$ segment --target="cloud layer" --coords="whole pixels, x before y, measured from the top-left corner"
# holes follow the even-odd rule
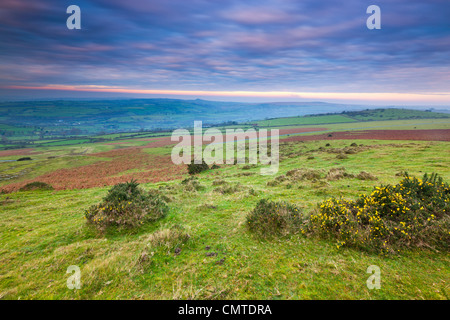
[[[260,0],[256,1],[156,0],[147,1],[129,0],[64,1],[58,0],[31,1],[19,0],[1,0],[0,10],[0,87],[32,87],[63,86],[67,88],[79,86],[95,86],[139,90],[206,91],[248,91],[323,92],[437,93],[450,91],[450,6],[447,0],[380,0],[374,1],[357,0],[337,1]],[[376,2],[382,10],[382,30],[370,30],[366,29],[367,7]],[[67,30],[66,25],[66,7],[76,3],[81,9],[81,30]]]

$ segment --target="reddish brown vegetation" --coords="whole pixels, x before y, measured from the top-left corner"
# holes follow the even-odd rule
[[[367,140],[367,139],[380,140],[408,140],[431,141],[450,141],[450,129],[432,129],[428,130],[378,130],[356,131],[335,132],[316,135],[300,136],[296,136],[283,139],[283,142],[298,141],[328,140],[339,140],[343,139],[350,140],[362,139]]]
[[[33,153],[34,149],[30,148],[25,148],[27,149],[6,150],[0,151],[0,157],[18,156],[29,155]]]
[[[161,156],[149,155],[141,150],[143,149],[139,147],[114,150],[90,155],[89,156],[112,158],[108,161],[100,161],[93,164],[83,166],[69,169],[60,169],[33,179],[8,185],[2,188],[8,192],[16,191],[24,185],[33,181],[41,181],[52,185],[56,190],[67,189],[80,189],[113,185],[122,182],[128,181],[133,178],[142,183],[166,181],[179,178],[186,173],[186,165],[174,166],[169,156]],[[137,170],[137,172],[129,173],[125,172],[129,170]]]
[[[154,148],[166,146],[177,143],[171,141],[171,137],[160,137],[156,138],[142,139],[150,142],[146,145],[141,147],[132,147],[116,149],[110,151],[87,155],[93,157],[110,158],[110,160],[104,160],[88,165],[67,169],[62,169],[28,180],[17,183],[13,183],[1,188],[8,192],[16,191],[28,183],[35,181],[45,182],[53,186],[55,190],[68,189],[76,189],[108,186],[134,179],[141,183],[167,181],[181,178],[186,172],[186,165],[173,165],[170,156],[163,156],[151,155],[143,151],[144,148]],[[450,141],[450,129],[437,129],[435,130],[379,130],[335,132],[316,135],[300,136],[294,136],[283,139],[284,142],[291,141],[327,140],[346,139],[413,140],[442,141]],[[323,128],[293,128],[293,129],[280,129],[280,135],[294,134],[298,133],[327,130]],[[14,150],[0,151],[0,156],[25,155],[32,153],[33,149]],[[137,170],[131,174],[126,172],[131,170]]]

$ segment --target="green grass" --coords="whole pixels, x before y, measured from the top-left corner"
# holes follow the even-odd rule
[[[346,248],[337,249],[334,242],[296,235],[268,240],[263,240],[250,233],[245,226],[246,216],[261,198],[291,202],[308,213],[321,201],[330,197],[354,199],[361,193],[366,193],[381,183],[397,183],[400,179],[395,173],[406,170],[412,175],[421,176],[426,172],[437,172],[450,182],[450,171],[446,155],[450,150],[450,143],[402,141],[365,141],[354,141],[367,146],[363,151],[348,155],[348,159],[338,160],[335,154],[320,149],[326,142],[312,142],[281,145],[283,159],[277,176],[260,176],[258,167],[242,170],[242,166],[227,166],[199,174],[199,183],[205,187],[198,192],[187,192],[179,181],[143,185],[144,189],[159,188],[169,199],[170,211],[165,218],[132,231],[98,233],[87,226],[83,218],[85,209],[100,202],[109,188],[63,191],[42,191],[20,192],[0,196],[0,297],[4,299],[250,299],[449,299],[450,253],[419,249],[405,252],[393,257],[385,257]],[[294,168],[311,168],[325,172],[334,167],[345,167],[347,172],[356,174],[364,170],[376,176],[379,181],[363,181],[352,178],[325,182],[302,181],[289,186],[285,182],[271,187],[266,183]],[[191,238],[180,246],[181,252],[176,256],[172,248],[152,246],[149,237],[159,231],[169,229],[175,225],[182,225]],[[78,265],[81,270],[82,288],[75,291],[67,289],[66,282],[69,276],[66,271],[70,265]],[[367,269],[372,264],[381,268],[381,290],[370,290],[366,287]],[[237,192],[225,195],[213,190],[218,187],[212,184],[217,179],[225,180],[228,185],[240,184]],[[344,148],[353,141],[331,141],[331,148]],[[152,257],[146,261],[141,260],[143,252]],[[218,256],[207,256],[206,252],[216,252]],[[314,159],[306,160],[312,154]]]
[[[442,119],[445,121],[431,121],[431,123],[450,123],[450,114],[434,112],[427,112],[418,110],[400,109],[393,109],[377,109],[361,111],[345,112],[338,114],[310,115],[309,116],[295,117],[277,118],[252,122],[264,127],[275,127],[294,126],[315,125],[348,123],[352,126],[354,122],[384,121],[414,120],[409,123],[422,123],[422,120],[426,120],[425,123],[427,123],[429,119]],[[390,122],[394,125],[400,124],[401,122]],[[362,124],[360,125],[370,126],[370,124]],[[409,122],[403,122],[407,124]]]
[[[42,146],[58,146],[63,145],[61,146],[70,145],[81,144],[89,142],[89,139],[67,139],[69,140],[56,141],[52,141],[41,143],[39,144]]]
[[[345,112],[345,115],[353,119],[360,121],[372,121],[389,120],[412,119],[431,119],[435,118],[448,119],[450,118],[450,114],[447,113],[431,112],[417,110],[403,109],[388,108],[390,109],[378,109],[361,111],[353,112]]]
[[[328,124],[339,123],[356,122],[357,120],[348,117],[343,115],[324,115],[322,116],[313,116],[297,117],[279,118],[267,120],[257,121],[251,123],[256,123],[260,126],[265,127],[289,126],[306,125],[313,125]]]
[[[322,132],[314,132],[304,133],[301,135],[316,135],[325,132],[341,131],[364,130],[420,130],[443,129],[450,129],[450,119],[412,119],[408,120],[390,120],[384,121],[362,122],[335,123],[323,125],[308,125],[307,128],[326,128],[326,130]],[[296,128],[299,126],[288,126],[279,128],[288,129]],[[291,136],[296,134],[290,134]]]

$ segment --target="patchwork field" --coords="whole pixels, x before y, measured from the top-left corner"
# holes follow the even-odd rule
[[[408,248],[395,254],[386,255],[341,245],[337,240],[321,238],[296,232],[272,238],[262,238],[250,231],[247,225],[247,217],[261,199],[285,202],[297,206],[306,217],[317,211],[320,203],[331,198],[354,200],[362,194],[369,194],[380,185],[397,184],[405,171],[411,176],[422,177],[424,173],[438,173],[446,183],[450,181],[449,160],[450,148],[448,123],[442,123],[440,128],[430,129],[430,122],[422,120],[424,129],[414,119],[416,128],[397,130],[395,120],[390,130],[360,129],[359,122],[339,128],[321,124],[315,126],[283,127],[280,143],[280,166],[277,175],[265,176],[260,174],[261,165],[225,165],[198,174],[196,180],[189,179],[186,165],[176,166],[169,159],[173,144],[168,137],[126,139],[100,143],[87,143],[74,146],[56,146],[0,151],[0,160],[14,160],[30,156],[32,160],[0,163],[0,258],[0,298],[7,299],[308,299],[450,299],[450,251],[428,247]],[[101,202],[112,185],[135,178],[143,189],[158,192],[167,202],[170,211],[162,218],[135,228],[111,228],[100,232],[85,221],[85,210]],[[367,267],[377,265],[381,271],[381,289],[370,290],[366,285]],[[77,265],[81,271],[81,290],[67,289],[67,267]],[[32,181],[48,182],[55,190],[17,191]],[[315,178],[293,179],[290,173],[303,170],[317,174]],[[383,122],[370,122],[374,128],[387,124]],[[330,174],[339,171],[339,176]]]

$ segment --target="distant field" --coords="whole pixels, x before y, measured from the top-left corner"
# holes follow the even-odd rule
[[[362,111],[354,112],[345,112],[344,114],[349,117],[356,120],[361,121],[377,121],[388,120],[411,119],[450,119],[450,114],[446,113],[441,113],[437,112],[403,109],[387,108],[389,109],[379,109]]]
[[[329,124],[338,123],[357,122],[358,120],[353,119],[343,115],[327,115],[325,116],[317,116],[299,117],[279,118],[275,119],[258,121],[254,122],[255,123],[262,127],[269,127],[286,126],[309,125],[314,125]]]
[[[315,111],[345,110],[345,106],[339,105],[315,103],[293,104],[287,103],[249,104],[214,102],[199,100],[192,101],[161,99],[151,99],[149,100],[128,100],[83,102],[79,101],[27,102],[0,103],[0,149],[36,147],[42,145],[71,145],[89,142],[102,142],[106,140],[116,140],[166,135],[176,128],[192,128],[194,120],[202,120],[205,127],[215,126],[222,130],[226,128],[250,128],[255,126],[273,128],[327,125],[330,130],[344,130],[349,128],[382,126],[385,122],[386,127],[403,125],[431,129],[426,124],[437,125],[442,129],[450,120],[450,114],[406,109],[375,109],[360,111],[347,111],[339,113],[316,115],[304,115]],[[286,115],[299,114],[305,116],[281,117]],[[267,120],[248,120],[256,117]]]

